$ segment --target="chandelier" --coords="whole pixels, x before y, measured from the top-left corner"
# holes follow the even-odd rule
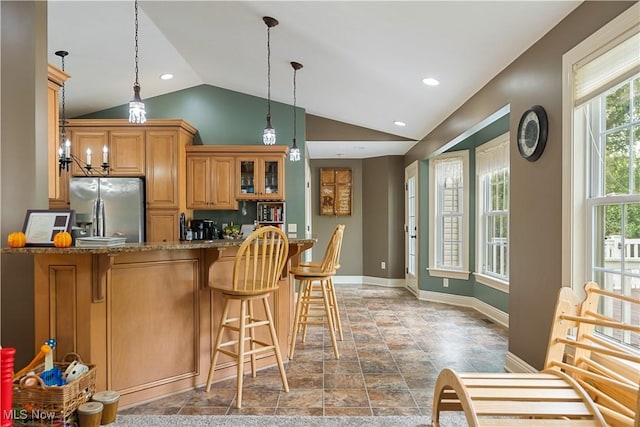
[[[108,175],[109,168],[108,159],[108,147],[105,145],[102,150],[102,162],[99,168],[92,167],[92,151],[88,147],[86,151],[86,162],[71,153],[71,141],[67,134],[66,125],[67,124],[65,107],[66,101],[66,84],[63,82],[61,90],[61,106],[60,129],[60,146],[58,150],[58,163],[59,175],[63,170],[68,172],[70,163],[75,163],[85,175],[92,175],[97,174],[103,176]],[[54,53],[61,58],[62,71],[65,72],[65,57],[70,53],[61,50]]]

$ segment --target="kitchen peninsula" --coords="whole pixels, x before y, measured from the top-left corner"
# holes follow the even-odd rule
[[[76,352],[87,362],[97,366],[97,390],[113,389],[121,394],[120,407],[146,401],[200,386],[206,382],[212,348],[223,303],[221,296],[209,289],[209,285],[231,283],[233,260],[242,240],[215,240],[211,241],[126,244],[122,246],[89,248],[81,247],[60,248],[46,247],[2,248],[3,253],[34,255],[35,348],[50,338],[57,339],[56,360],[70,352]],[[297,263],[301,252],[311,247],[316,240],[311,238],[291,238],[289,242],[289,261],[280,282],[280,288],[270,301],[282,353],[287,354],[294,299],[293,279],[287,274],[288,269]],[[235,375],[235,367],[231,358],[221,358],[215,380]],[[276,364],[272,355],[259,360],[259,367]]]

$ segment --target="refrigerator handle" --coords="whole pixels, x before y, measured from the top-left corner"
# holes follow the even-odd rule
[[[95,199],[92,208],[92,221],[94,225],[93,235],[98,236],[105,237],[105,218],[104,201],[99,197]]]

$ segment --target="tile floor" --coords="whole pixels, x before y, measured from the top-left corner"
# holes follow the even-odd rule
[[[242,408],[238,410],[233,407],[236,391],[235,378],[214,384],[209,394],[202,388],[122,410],[118,414],[173,415],[234,415],[361,416],[395,415],[412,416],[430,416],[434,383],[439,371],[447,366],[461,371],[503,372],[507,345],[507,330],[489,320],[475,310],[418,300],[405,289],[355,285],[337,285],[336,289],[345,341],[339,341],[340,359],[335,360],[328,335],[322,326],[310,327],[306,343],[297,342],[294,358],[285,365],[290,389],[288,393],[283,391],[277,368],[269,368],[258,372],[257,378],[245,377]]]

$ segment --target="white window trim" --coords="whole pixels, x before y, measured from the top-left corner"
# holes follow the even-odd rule
[[[477,272],[473,274],[477,282],[487,286],[498,290],[508,294],[509,292],[509,282],[498,279],[498,278]]]
[[[482,219],[483,203],[484,192],[482,190],[482,183],[478,174],[477,163],[478,154],[484,151],[490,150],[497,146],[506,142],[508,147],[510,137],[508,132],[497,137],[492,140],[481,145],[476,148],[476,240],[476,269],[474,274],[476,281],[482,284],[496,289],[506,293],[509,293],[509,282],[493,276],[482,273],[482,265],[484,261],[483,257],[484,253],[484,227],[481,223]]]
[[[613,42],[623,34],[640,28],[640,5],[636,3],[620,15],[572,49],[563,56],[562,124],[563,156],[562,187],[563,199],[562,214],[562,286],[572,286],[580,295],[583,287],[589,276],[584,249],[589,242],[586,241],[588,222],[585,205],[587,193],[585,159],[588,148],[581,144],[574,144],[574,141],[584,140],[584,135],[578,134],[585,126],[575,126],[582,118],[574,114],[574,79],[573,72],[574,66],[594,52]]]
[[[461,150],[441,154],[436,157],[429,160],[429,228],[430,232],[429,245],[429,266],[427,270],[430,276],[457,279],[468,280],[470,275],[469,266],[469,212],[470,208],[469,203],[470,184],[469,169],[469,150]],[[458,158],[462,160],[463,164],[463,231],[462,254],[462,267],[458,270],[445,269],[436,267],[436,249],[437,239],[436,216],[436,182],[434,161],[453,158]]]

